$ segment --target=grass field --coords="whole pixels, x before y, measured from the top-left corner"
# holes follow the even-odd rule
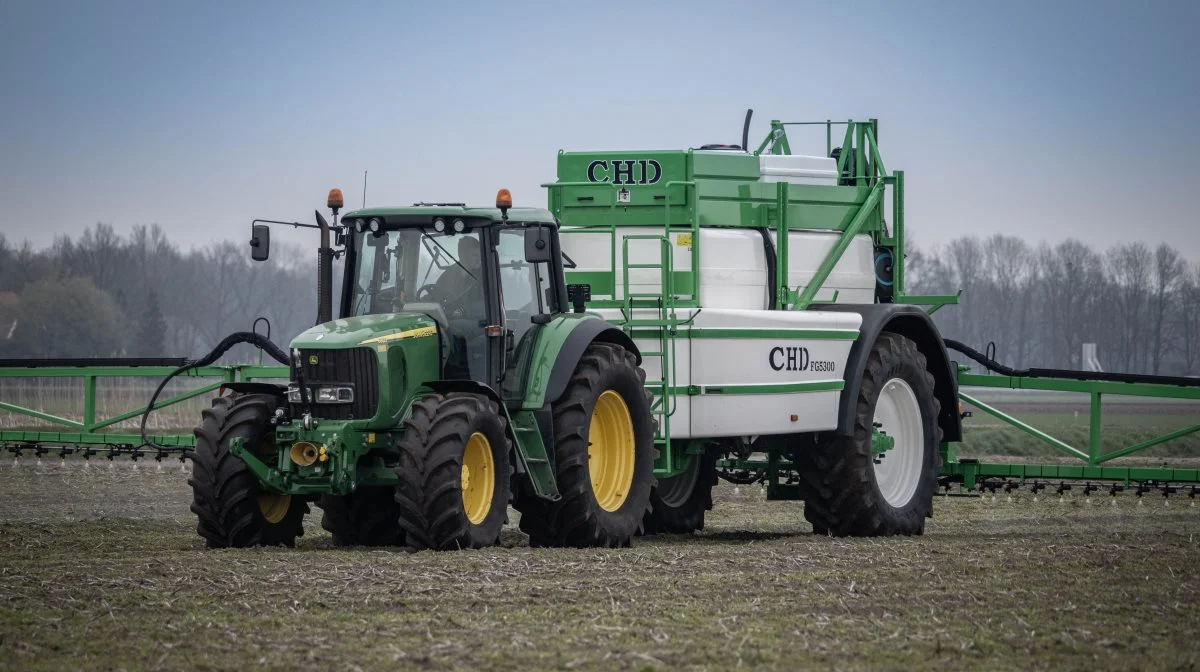
[[[444,554],[333,548],[313,516],[296,549],[204,551],[187,508],[191,496],[179,467],[132,469],[127,459],[112,467],[25,461],[0,466],[0,669],[41,670],[82,669],[733,669],[1195,669],[1200,663],[1200,509],[1184,498],[1150,498],[1140,507],[1133,496],[1095,500],[1018,497],[939,499],[924,538],[844,540],[812,536],[798,503],[762,501],[761,489],[720,485],[706,531],[693,537],[648,537],[621,551],[530,549],[515,528],[506,530],[501,548]]]

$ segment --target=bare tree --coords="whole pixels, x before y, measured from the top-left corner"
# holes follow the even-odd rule
[[[1147,306],[1150,293],[1152,266],[1152,256],[1148,247],[1141,241],[1117,246],[1108,251],[1109,270],[1115,286],[1114,296],[1115,302],[1112,313],[1113,325],[1117,338],[1118,357],[1123,370],[1133,372],[1144,370],[1145,348],[1141,347],[1146,333]]]
[[[1159,374],[1161,367],[1164,343],[1169,337],[1169,330],[1172,325],[1166,318],[1171,305],[1177,302],[1177,292],[1187,273],[1187,268],[1178,252],[1165,244],[1160,244],[1155,250],[1154,273],[1154,293],[1151,301],[1152,359],[1152,373]]]

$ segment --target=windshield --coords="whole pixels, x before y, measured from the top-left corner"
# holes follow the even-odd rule
[[[389,313],[411,310],[427,312],[444,324],[447,317],[482,318],[486,314],[483,296],[479,234],[474,231],[452,235],[425,232],[415,227],[382,232],[379,236],[364,234],[356,236],[357,269],[352,289],[350,314],[354,316]]]

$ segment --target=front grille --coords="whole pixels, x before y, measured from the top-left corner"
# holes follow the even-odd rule
[[[319,384],[351,384],[354,388],[354,402],[346,404],[311,404],[314,417],[329,419],[367,419],[375,416],[378,399],[378,389],[376,356],[370,348],[351,348],[334,350],[309,349],[301,350],[301,365],[305,384],[310,387]],[[303,412],[301,404],[291,404],[292,416],[297,417]],[[292,381],[296,383],[296,375],[293,370]],[[316,364],[311,362],[315,356]]]

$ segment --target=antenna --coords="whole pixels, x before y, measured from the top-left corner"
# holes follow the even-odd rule
[[[363,200],[363,207],[365,210],[366,196],[367,173],[364,169],[363,190],[362,196]]]

